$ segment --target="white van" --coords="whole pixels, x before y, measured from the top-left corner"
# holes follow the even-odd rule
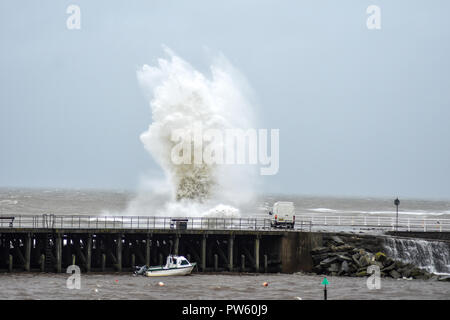
[[[268,213],[272,216],[271,221],[271,226],[275,228],[279,227],[294,228],[295,220],[295,209],[294,204],[295,203],[291,202],[280,201],[273,204],[273,210]]]

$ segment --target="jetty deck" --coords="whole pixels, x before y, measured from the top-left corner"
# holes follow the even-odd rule
[[[156,265],[163,264],[168,254],[179,254],[198,264],[198,272],[222,271],[235,272],[277,272],[290,273],[300,271],[310,271],[313,267],[310,252],[312,248],[322,245],[324,228],[378,228],[393,232],[437,233],[448,234],[445,230],[450,230],[450,222],[441,220],[439,224],[428,220],[425,225],[409,222],[393,226],[390,217],[387,222],[380,219],[342,218],[329,218],[297,219],[295,229],[276,229],[271,227],[269,219],[253,218],[187,218],[114,216],[116,217],[73,215],[40,215],[0,216],[0,258],[0,271],[19,272],[64,272],[69,265],[78,265],[82,272],[130,272],[137,265]]]

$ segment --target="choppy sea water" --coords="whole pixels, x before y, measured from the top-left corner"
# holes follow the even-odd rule
[[[323,277],[315,275],[293,274],[249,274],[245,275],[207,274],[195,274],[187,276],[175,277],[148,278],[141,276],[133,276],[129,274],[81,274],[81,289],[68,289],[66,285],[68,274],[14,273],[16,274],[0,274],[0,299],[95,299],[104,300],[150,299],[182,300],[186,299],[201,300],[207,299],[221,300],[259,299],[264,300],[318,300],[323,299],[323,288],[321,284]],[[381,289],[367,289],[366,278],[328,277],[329,282],[327,295],[329,300],[416,299],[450,299],[450,285],[444,282],[412,280],[381,279]],[[268,282],[268,287],[263,286],[263,282]],[[165,286],[160,286],[158,282],[163,282]]]
[[[294,274],[247,274],[243,275],[219,274],[195,274],[184,277],[155,278],[135,277],[130,274],[82,274],[82,285],[80,290],[66,288],[67,274],[11,273],[0,274],[0,299],[219,299],[223,300],[254,299],[323,299],[323,289],[321,282],[323,277],[314,275]],[[120,212],[126,209],[128,203],[135,195],[124,191],[112,191],[4,189],[0,191],[0,214],[82,214],[97,215],[107,212]],[[448,282],[382,279],[380,290],[369,290],[366,284],[367,278],[329,277],[328,299],[450,299],[450,286]],[[266,195],[260,197],[246,207],[241,209],[242,216],[263,216],[275,201],[295,201],[297,214],[314,215],[384,215],[389,216],[394,214],[392,199],[378,199],[366,198],[352,199],[294,196],[276,196]],[[450,218],[450,201],[404,200],[401,205],[401,214],[416,217],[431,217]],[[261,286],[263,282],[269,282],[269,287]],[[165,283],[162,287],[157,284],[161,281]]]
[[[119,213],[125,211],[128,203],[137,195],[130,192],[124,191],[71,190],[53,189],[44,190],[34,189],[18,189],[0,188],[0,214],[47,214],[51,213],[59,215],[70,214],[93,215],[104,214],[110,212]],[[294,201],[296,209],[296,214],[301,215],[331,216],[335,215],[346,216],[385,216],[389,217],[395,215],[395,207],[392,199],[382,198],[344,198],[289,195],[261,195],[239,208],[242,216],[267,216],[267,212],[276,201]],[[431,218],[450,219],[450,201],[402,199],[399,212],[400,216],[408,216],[412,218]],[[148,212],[143,212],[138,214],[147,216]]]

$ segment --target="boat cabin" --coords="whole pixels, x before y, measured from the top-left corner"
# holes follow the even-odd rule
[[[191,265],[190,263],[185,257],[181,256],[169,255],[167,258],[165,268],[169,269],[172,268],[177,268]]]

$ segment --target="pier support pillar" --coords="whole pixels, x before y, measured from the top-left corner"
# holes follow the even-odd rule
[[[230,235],[228,242],[228,268],[230,272],[233,270],[233,253],[234,239],[233,235]]]
[[[29,272],[30,270],[31,255],[31,251],[32,241],[31,234],[28,233],[26,236],[25,243],[25,263],[24,267],[25,271]]]
[[[268,271],[268,257],[265,253],[264,258],[264,272],[267,273]]]
[[[92,252],[92,235],[88,235],[87,239],[86,248],[86,272],[90,272],[91,270]]]
[[[148,266],[150,266],[150,262],[151,246],[151,242],[150,236],[147,236],[146,240],[146,244],[145,259],[145,264]]]
[[[132,255],[131,253],[131,266],[132,270],[134,270],[136,265],[135,261],[136,261],[134,252]]]
[[[122,234],[121,234],[117,236],[117,251],[116,253],[117,265],[116,267],[118,272],[121,272],[122,270]]]
[[[180,235],[178,234],[175,235],[174,248],[174,255],[178,255],[179,251],[179,243]]]
[[[214,254],[214,271],[216,271],[217,273],[218,269],[218,255],[216,254]]]
[[[8,271],[11,273],[13,270],[13,256],[10,254],[9,253],[8,260]]]
[[[259,272],[259,254],[260,242],[260,238],[257,236],[256,235],[254,249],[255,267],[256,272]]]
[[[243,253],[241,256],[241,271],[244,272],[245,272],[245,256]]]
[[[102,272],[105,272],[106,268],[106,254],[103,253],[102,256],[101,264],[101,268]]]
[[[56,257],[56,271],[57,273],[61,273],[62,271],[62,239],[60,234],[57,234],[56,237],[55,241]]]
[[[204,235],[201,242],[201,267],[203,272],[205,271],[206,267],[206,236]]]
[[[45,272],[45,255],[43,254],[41,254],[40,259],[40,270],[41,272]]]

